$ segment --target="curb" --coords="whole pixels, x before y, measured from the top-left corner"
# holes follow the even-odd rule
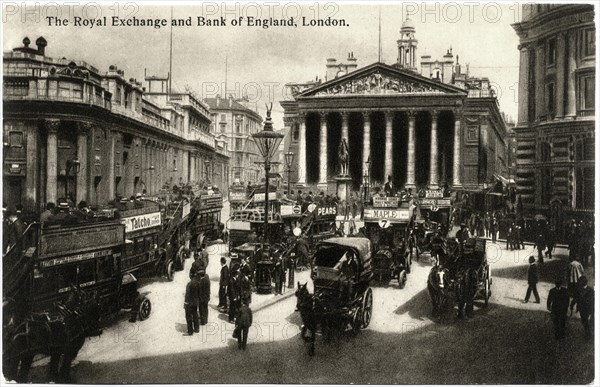
[[[258,312],[271,306],[279,302],[287,299],[295,295],[295,291],[287,291],[283,294],[275,297],[261,304],[252,311],[254,312]]]

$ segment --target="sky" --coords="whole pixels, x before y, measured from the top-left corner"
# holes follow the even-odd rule
[[[407,14],[414,21],[418,42],[418,57],[427,54],[439,60],[450,47],[463,66],[469,64],[471,75],[488,77],[497,91],[501,110],[515,120],[517,113],[517,91],[519,57],[517,36],[510,24],[520,21],[520,6],[515,2],[458,2],[454,3],[396,2],[366,3],[352,2],[177,2],[174,6],[153,2],[107,2],[40,2],[25,6],[22,2],[3,2],[3,51],[22,46],[23,37],[28,36],[32,47],[40,35],[47,39],[46,56],[85,61],[105,73],[112,64],[125,71],[125,77],[143,81],[145,74],[166,76],[169,71],[169,51],[171,10],[175,19],[190,20],[192,26],[173,26],[173,90],[190,89],[203,98],[233,94],[238,97],[246,94],[264,118],[265,103],[274,102],[273,113],[275,128],[283,128],[283,110],[278,102],[285,98],[285,83],[325,79],[326,58],[346,59],[348,52],[353,52],[359,68],[377,61],[379,53],[379,19],[381,23],[381,61],[390,65],[397,61],[397,42],[400,28]],[[293,17],[298,25],[263,28],[248,25],[248,17],[283,19]],[[125,22],[133,19],[166,19],[166,27],[112,25],[114,15]],[[344,20],[345,26],[302,26],[302,16],[308,20]],[[198,17],[220,21],[210,26],[198,24]],[[108,25],[83,25],[86,19],[106,21]],[[55,17],[68,22],[60,25]],[[242,17],[242,25],[233,25]],[[224,19],[226,26],[216,25]]]

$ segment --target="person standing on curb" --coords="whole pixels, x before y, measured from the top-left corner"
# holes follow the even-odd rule
[[[198,306],[200,302],[200,284],[196,278],[197,277],[192,277],[188,283],[186,287],[184,307],[187,325],[187,336],[191,336],[195,333],[199,333],[199,325]]]
[[[221,269],[219,283],[219,300],[218,309],[223,312],[227,309],[227,286],[229,282],[230,273],[227,265],[227,261],[225,257],[221,257]]]
[[[229,323],[233,323],[234,319],[237,314],[241,301],[241,293],[239,273],[239,265],[234,265],[231,269],[230,281],[227,288],[228,292],[229,300],[229,310],[228,317]]]
[[[208,275],[204,269],[198,273],[199,283],[199,315],[200,325],[206,325],[208,317],[208,305],[210,298],[210,280]]]
[[[558,339],[564,338],[565,334],[566,326],[567,311],[569,307],[569,294],[566,288],[563,287],[563,281],[560,277],[555,280],[556,287],[550,290],[547,301],[547,308],[551,313],[552,319],[554,326],[555,338]]]
[[[537,285],[539,277],[538,274],[538,268],[534,256],[529,256],[529,262],[530,264],[528,270],[528,287],[524,301],[524,303],[528,303],[530,297],[532,292],[535,298],[535,303],[540,303],[540,298],[537,289]]]

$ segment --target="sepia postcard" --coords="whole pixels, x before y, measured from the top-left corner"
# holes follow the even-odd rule
[[[598,5],[593,2],[528,2],[514,1],[356,1],[182,1],[176,2],[122,1],[2,2],[3,85],[2,95],[3,159],[2,373],[5,383],[64,384],[597,384],[595,320],[595,254],[597,54]]]

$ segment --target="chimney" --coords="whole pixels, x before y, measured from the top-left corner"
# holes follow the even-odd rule
[[[233,96],[230,94],[228,98],[229,109],[230,108],[232,108],[233,104]]]
[[[354,71],[357,67],[357,60],[354,56],[352,51],[348,55],[347,62],[348,60],[347,68],[347,72],[349,72]]]
[[[41,36],[36,40],[36,44],[38,48],[38,54],[42,56],[45,56],[45,47],[47,46],[47,42],[44,37]]]
[[[338,67],[336,63],[338,61],[334,58],[329,58],[327,59],[326,70],[326,79],[329,80],[334,79],[338,70]]]
[[[217,108],[219,108],[221,97],[219,94],[217,94],[216,99],[216,104]]]

